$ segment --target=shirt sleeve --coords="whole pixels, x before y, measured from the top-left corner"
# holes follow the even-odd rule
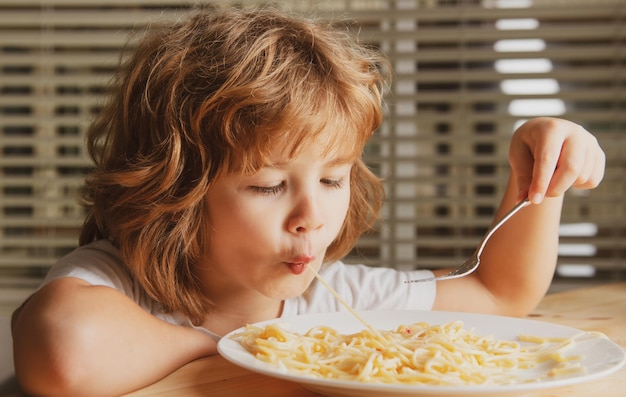
[[[401,271],[390,268],[369,267],[364,265],[348,265],[341,262],[337,262],[320,271],[320,274],[325,280],[351,308],[358,310],[429,310],[433,307],[436,290],[436,282],[406,284],[407,280],[431,277],[433,272],[427,270]],[[315,280],[302,296],[286,302],[283,312],[283,317],[294,315],[323,312],[343,311],[347,310],[322,284]]]
[[[195,327],[188,318],[179,312],[169,313],[164,312],[160,304],[148,296],[140,285],[126,269],[122,261],[119,250],[108,240],[101,240],[79,247],[58,261],[49,271],[42,286],[56,279],[67,277],[78,278],[96,286],[104,286],[112,288],[126,295],[147,312],[164,321],[173,324],[191,327],[207,333],[213,338],[215,335],[199,327]]]
[[[43,282],[42,286],[56,279],[66,277],[73,277],[81,279],[93,285],[107,286],[121,291],[128,295],[132,295],[132,282],[129,274],[125,271],[116,249],[109,241],[99,241],[85,246],[81,246],[59,260],[48,272]]]
[[[58,261],[48,272],[40,287],[56,279],[66,277],[72,277],[81,279],[92,285],[110,287],[126,295],[147,311],[156,315],[160,313],[161,307],[158,303],[148,297],[144,290],[128,271],[123,263],[118,249],[109,240],[100,240],[84,246],[79,247]]]

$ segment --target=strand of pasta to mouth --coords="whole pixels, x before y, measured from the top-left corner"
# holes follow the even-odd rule
[[[359,321],[382,342],[386,344],[388,342],[379,331],[378,331],[370,324],[364,319],[346,302],[340,296],[324,279],[312,266],[307,266],[306,269],[312,273],[320,283],[324,285],[329,291],[337,300],[344,307]]]

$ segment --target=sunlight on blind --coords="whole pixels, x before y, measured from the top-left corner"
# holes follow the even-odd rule
[[[510,135],[521,119],[549,113],[572,119],[595,133],[608,154],[605,182],[591,193],[575,191],[568,193],[563,216],[563,224],[591,224],[598,229],[591,235],[562,235],[563,244],[589,244],[596,249],[589,257],[564,251],[559,262],[572,266],[593,264],[596,276],[622,277],[625,271],[626,195],[626,76],[623,72],[626,60],[626,6],[623,0],[525,0],[359,0],[306,2],[285,0],[273,3],[283,7],[308,9],[338,24],[353,20],[359,24],[350,26],[362,39],[387,51],[395,67],[395,80],[383,126],[366,149],[366,161],[385,181],[388,196],[379,230],[363,237],[347,261],[402,268],[424,268],[457,265],[471,254],[488,225],[502,195],[508,173],[507,152]],[[106,85],[117,65],[119,52],[129,34],[156,21],[177,19],[195,5],[211,1],[171,0],[3,0],[0,5],[0,208],[0,293],[8,292],[18,300],[37,285],[50,265],[75,246],[84,213],[76,202],[84,174],[91,165],[83,146],[84,131],[106,96]],[[538,83],[542,91],[531,90],[530,82]]]

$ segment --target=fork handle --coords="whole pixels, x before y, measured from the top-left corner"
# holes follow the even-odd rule
[[[477,254],[480,255],[485,247],[487,241],[495,231],[511,217],[521,209],[531,204],[529,198],[525,198],[517,204],[512,208],[495,224],[489,229],[481,241],[477,250]]]

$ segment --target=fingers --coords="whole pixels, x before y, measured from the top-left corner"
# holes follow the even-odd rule
[[[583,189],[588,189],[595,188],[603,178],[605,165],[605,156],[594,137],[583,144],[573,145],[569,141],[565,141],[558,164],[546,193],[547,196],[554,197],[564,194],[566,190],[572,187]]]
[[[545,139],[537,143],[533,156],[533,164],[532,179],[528,191],[528,197],[532,203],[537,204],[541,202],[546,195],[556,173],[560,169],[558,168],[562,153],[563,145],[563,138],[558,134],[545,134]],[[567,176],[564,170],[563,172],[564,176]]]
[[[587,164],[573,185],[574,187],[582,189],[592,189],[598,186],[604,176],[606,158],[605,153],[601,150],[592,150],[595,146],[591,146],[589,150],[590,154],[587,158]]]
[[[605,161],[605,155],[594,136],[578,125],[563,120],[547,119],[541,119],[530,122],[520,128],[513,137],[510,150],[510,163],[518,185],[520,199],[527,196],[531,202],[538,204],[546,197],[555,197],[564,194],[566,190],[572,187],[587,189],[596,187],[604,177]]]
[[[529,196],[529,187],[533,178],[532,167],[533,161],[532,154],[525,146],[521,147],[521,145],[512,145],[510,155],[510,163],[513,173],[516,177],[516,181],[518,189],[517,201],[520,201]]]
[[[544,178],[548,177],[548,185],[540,185],[539,189],[545,189],[541,193],[545,196],[554,197],[562,195],[568,188],[574,184],[581,174],[586,168],[589,156],[585,147],[580,145],[576,146],[569,144],[565,141],[560,151],[556,166],[550,173],[548,168],[544,169]]]

